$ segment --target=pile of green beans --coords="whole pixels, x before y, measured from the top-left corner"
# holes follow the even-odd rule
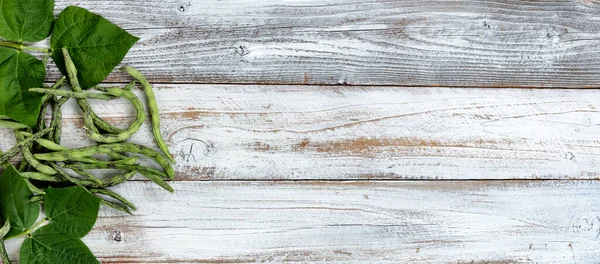
[[[125,67],[121,69],[135,79],[124,87],[94,87],[92,91],[83,91],[77,78],[77,70],[67,50],[63,49],[67,76],[60,79],[51,87],[33,88],[28,91],[44,94],[38,127],[31,128],[0,115],[0,127],[13,129],[17,143],[14,147],[5,152],[0,152],[0,165],[7,165],[14,156],[21,154],[23,158],[18,168],[34,194],[44,197],[43,189],[52,186],[80,186],[101,198],[105,206],[129,213],[137,207],[118,194],[108,189],[131,179],[138,173],[166,190],[173,192],[173,188],[166,182],[173,179],[175,173],[171,164],[176,163],[160,133],[160,120],[157,103],[151,86],[144,76],[137,70],[131,67]],[[61,145],[62,123],[62,106],[72,97],[83,112],[84,129],[88,138],[94,141],[96,145],[80,148],[70,149]],[[127,129],[121,129],[113,126],[98,116],[87,100],[109,101],[119,98],[125,99],[130,102],[136,111],[136,118]],[[154,138],[161,152],[135,143],[124,142],[135,134],[146,120],[144,103],[131,91],[139,82],[147,98]],[[145,158],[155,162],[161,169],[145,166],[138,163]],[[48,126],[44,118],[49,105],[53,113]],[[107,172],[101,172],[99,176],[93,173],[99,170],[111,170]],[[62,89],[69,86],[70,90]],[[121,172],[114,173],[114,169]]]

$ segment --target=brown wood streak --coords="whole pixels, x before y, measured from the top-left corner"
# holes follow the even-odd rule
[[[235,0],[225,3],[216,0],[166,1],[97,1],[85,0],[76,3],[106,17],[142,38],[141,42],[135,46],[124,62],[139,68],[155,83],[201,83],[373,85],[492,87],[542,87],[597,88],[600,81],[600,53],[596,52],[600,42],[598,37],[600,13],[597,1],[570,0],[561,2],[504,0],[484,1],[459,0],[455,1],[395,1],[375,0],[355,1],[283,2],[270,0],[252,1]],[[106,81],[113,82],[126,82],[130,79],[116,72]],[[76,2],[69,0],[57,0],[57,11]],[[58,72],[50,70],[50,79],[56,78]]]

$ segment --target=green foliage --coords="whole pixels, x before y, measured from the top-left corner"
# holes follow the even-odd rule
[[[29,42],[36,42],[46,39],[50,34],[54,18],[53,14],[54,0],[0,0],[0,37],[10,40],[20,42],[24,41]]]
[[[54,26],[50,44],[53,51],[52,54],[53,59],[63,75],[67,75],[64,57],[61,48],[66,47],[78,71],[78,77],[82,89],[88,89],[98,84],[106,78],[110,73],[123,59],[129,50],[139,39],[131,35],[127,32],[104,18],[79,7],[70,6],[61,12]]]
[[[20,263],[31,263],[33,264],[44,263],[52,264],[57,263],[99,263],[88,248],[80,239],[88,233],[92,228],[96,220],[99,211],[100,199],[85,190],[84,188],[76,186],[62,189],[47,189],[44,201],[44,206],[47,217],[48,224],[36,231],[23,242],[20,252]]]
[[[39,114],[43,96],[38,93],[29,92],[28,88],[41,87],[46,73],[44,64],[31,55],[14,49],[4,47],[0,47],[0,115],[4,115],[31,127],[35,127]]]
[[[102,17],[79,7],[70,6],[63,10],[55,21],[53,16],[54,0],[0,0],[0,37],[8,42],[0,41],[0,128],[14,129],[17,143],[3,154],[0,150],[0,166],[6,168],[0,177],[0,257],[4,264],[11,264],[3,242],[14,237],[26,237],[20,249],[19,262],[26,264],[85,263],[100,263],[81,240],[93,227],[98,216],[100,204],[128,213],[135,209],[134,205],[118,194],[106,189],[125,182],[135,176],[138,172],[169,191],[174,191],[165,180],[173,179],[174,171],[169,161],[174,162],[160,134],[158,110],[150,85],[138,71],[129,67],[126,72],[142,82],[148,96],[154,131],[163,154],[144,146],[121,142],[133,136],[146,117],[144,106],[137,96],[130,91],[135,82],[124,88],[97,88],[95,93],[82,91],[101,83],[124,58],[130,49],[139,39]],[[98,143],[110,143],[79,149],[69,149],[60,145],[62,117],[61,107],[70,98],[75,99],[82,110],[88,137]],[[138,113],[136,121],[126,130],[116,128],[96,115],[87,100],[101,100],[108,101],[120,97],[126,98],[134,105]],[[43,87],[47,65],[36,56],[30,55],[28,51],[45,53],[46,58],[52,56],[56,66],[65,76],[49,88]],[[92,169],[117,169],[125,171],[111,177],[98,177],[87,171]],[[143,157],[153,159],[164,171],[143,166],[136,162]],[[50,36],[50,48],[31,47],[23,43],[44,40]],[[22,155],[24,161],[17,169],[10,164],[11,159],[18,154]],[[47,107],[52,102],[52,119],[48,128],[44,119]],[[96,158],[100,154],[106,154],[113,159],[109,161]],[[67,79],[72,91],[61,90]],[[46,218],[39,220],[42,204]],[[66,172],[67,168],[79,176],[74,176]],[[52,185],[66,188],[48,188]]]
[[[5,220],[10,222],[10,229],[4,238],[10,238],[18,235],[22,233],[33,225],[37,219],[39,215],[40,208],[39,204],[31,201],[33,194],[29,189],[24,179],[22,179],[16,169],[12,166],[8,166],[0,177],[0,213],[3,224]]]

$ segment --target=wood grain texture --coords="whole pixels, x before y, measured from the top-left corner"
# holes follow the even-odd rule
[[[340,180],[361,179],[594,179],[599,178],[600,150],[600,112],[600,93],[592,90],[554,89],[531,90],[513,89],[356,87],[206,85],[162,85],[155,88],[163,120],[163,132],[178,161],[176,168],[178,180],[287,180],[320,179]],[[83,132],[80,112],[71,101],[64,110],[65,124],[64,142],[73,148],[88,145]],[[112,101],[107,103],[93,102],[98,114],[115,124],[126,128],[136,112],[124,101]],[[131,141],[149,145],[154,143],[147,123]],[[0,138],[10,139],[12,131],[0,130]],[[6,140],[0,142],[1,149],[9,148],[14,141]]]
[[[599,2],[582,0],[544,1],[500,0],[488,1],[456,0],[452,1],[326,0],[281,1],[277,0],[235,0],[231,1],[209,0],[124,0],[118,1],[76,0],[56,0],[57,13],[70,3],[85,7],[108,18],[142,38],[124,61],[150,75],[152,82],[203,83],[325,84],[434,86],[524,87],[597,87],[600,82],[600,13]],[[124,76],[116,74],[108,81],[123,82]]]
[[[139,209],[132,217],[104,210],[94,229],[84,240],[103,263],[231,263],[254,262],[319,262],[460,263],[600,263],[600,213],[597,206],[600,201],[600,183],[583,181],[559,182],[496,181],[492,182],[201,182],[175,182],[176,194],[170,194],[148,183],[131,182],[116,189],[138,205]],[[10,252],[17,252],[16,241],[8,244]]]

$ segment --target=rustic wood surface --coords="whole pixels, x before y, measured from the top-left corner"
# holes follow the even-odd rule
[[[123,62],[141,69],[154,82],[163,121],[163,133],[177,158],[175,191],[172,195],[139,178],[115,189],[139,206],[133,217],[105,209],[86,242],[103,263],[242,263],[251,262],[446,263],[600,263],[600,125],[600,93],[595,89],[600,82],[600,2],[595,0],[525,1],[265,0],[142,0],[56,0],[57,11],[73,3],[102,15],[142,38]],[[64,110],[64,140],[71,148],[87,145],[78,108],[70,101]],[[124,100],[92,105],[100,115],[112,123],[124,127],[133,119],[133,111]],[[153,145],[148,123],[131,141]],[[14,144],[11,132],[0,129],[0,150]],[[114,73],[106,83],[128,83],[128,77]],[[7,245],[14,259],[18,253],[18,240]],[[58,78],[57,72],[51,70],[48,81]]]
[[[84,240],[104,263],[228,263],[251,262],[314,262],[341,261],[347,262],[440,263],[596,263],[600,256],[600,213],[597,206],[600,202],[600,183],[583,181],[570,182],[542,181],[440,182],[432,181],[410,182],[395,181],[389,182],[204,182],[191,181],[174,183],[177,194],[172,195],[148,183],[135,182],[116,188],[140,207],[133,216],[126,216],[109,210],[104,211],[94,230]],[[16,253],[17,243],[11,242],[9,250]]]
[[[71,4],[80,5],[103,15],[142,38],[141,42],[131,52],[126,61],[149,74],[154,82],[308,84],[374,84],[416,86],[514,87],[597,87],[600,82],[600,2],[593,0],[536,1],[504,0],[485,1],[457,0],[452,1],[420,0],[408,1],[386,0],[146,0],[94,1],[56,0],[57,11]],[[109,81],[122,81],[124,77],[116,75]]]

